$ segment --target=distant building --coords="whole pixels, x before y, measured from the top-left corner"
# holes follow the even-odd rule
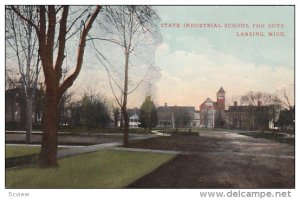
[[[229,128],[248,130],[264,130],[269,128],[269,108],[266,106],[262,106],[260,101],[259,100],[257,106],[238,106],[236,101],[235,103],[234,101],[234,106],[229,106],[229,107],[225,114],[226,122],[226,127]]]
[[[193,123],[192,122],[192,127],[200,127],[200,111],[196,111],[195,109]]]
[[[261,130],[269,128],[269,107],[262,105],[260,101],[258,101],[256,106],[253,105],[249,106],[238,106],[236,101],[233,106],[229,106],[227,111],[225,108],[225,90],[221,87],[216,94],[218,100],[215,102],[208,97],[200,106],[200,126],[208,128],[228,128],[250,130]]]
[[[225,109],[225,92],[223,88],[221,87],[217,93],[217,101],[215,102],[208,98],[199,106],[200,112],[200,127],[214,128],[215,127],[223,127],[224,125],[224,117],[223,117]]]
[[[24,97],[25,97],[21,88],[13,88],[15,89],[10,89],[5,91],[5,123],[18,123],[22,125],[22,126],[25,125],[26,117],[26,102]]]
[[[127,109],[127,110],[129,117],[129,128],[137,128],[141,127],[141,123],[139,115],[140,115],[140,110],[136,108],[132,109]]]
[[[6,90],[5,93],[5,122],[8,128],[25,127],[26,123],[26,97],[24,91],[21,87],[17,87],[15,88]],[[41,123],[42,114],[37,103],[35,99],[33,100],[32,111],[32,119],[33,125]]]
[[[139,128],[141,125],[141,123],[138,115],[136,114],[135,114],[129,117],[129,128]]]
[[[195,120],[195,107],[191,106],[168,106],[166,102],[164,106],[159,106],[157,110],[158,116],[158,123],[157,127],[168,127],[175,128],[192,127],[194,123],[195,122],[197,123],[197,119]]]

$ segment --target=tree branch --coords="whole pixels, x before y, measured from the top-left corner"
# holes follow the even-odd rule
[[[81,34],[80,41],[78,48],[77,59],[75,71],[65,80],[59,88],[59,94],[60,96],[72,85],[74,81],[77,77],[80,71],[82,66],[83,58],[87,35],[91,28],[93,23],[95,20],[100,11],[101,7],[102,6],[97,6],[96,9],[93,14],[92,14],[84,25],[83,30]]]
[[[88,41],[93,40],[97,40],[109,42],[113,43],[122,47],[125,48],[125,46],[120,42],[114,39],[98,38],[100,37],[95,38],[97,37],[88,37],[90,38],[86,40]]]
[[[64,53],[65,49],[66,37],[67,32],[66,31],[69,6],[64,6],[63,9],[62,18],[60,22],[60,27],[58,39],[59,46],[58,47],[58,53],[55,65],[55,70],[57,77],[57,82],[58,84],[60,80],[62,75],[62,64],[64,60],[65,56]]]
[[[32,21],[28,19],[19,12],[19,10],[18,10],[13,6],[11,6],[12,10],[22,19],[25,21],[30,25],[34,27],[38,35],[39,33],[39,29],[37,25],[32,22]]]

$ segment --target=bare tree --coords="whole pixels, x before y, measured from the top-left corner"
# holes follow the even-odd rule
[[[68,113],[69,108],[71,107],[73,95],[74,95],[74,92],[72,92],[66,91],[62,96],[59,103],[59,114],[58,123],[60,127],[63,127],[70,124],[70,117]]]
[[[57,161],[57,126],[59,103],[62,96],[73,83],[79,74],[81,69],[87,36],[92,27],[93,24],[100,11],[101,6],[97,6],[92,12],[90,8],[80,12],[69,13],[70,7],[68,6],[44,6],[42,5],[34,7],[35,9],[36,16],[31,19],[25,14],[26,6],[11,6],[12,10],[16,13],[23,22],[33,27],[37,35],[39,47],[39,53],[41,60],[44,76],[46,88],[46,95],[45,110],[43,120],[43,133],[41,150],[40,155],[40,167],[49,167],[58,166]],[[75,66],[75,70],[63,81],[61,81],[62,75],[62,67],[65,57],[65,52],[67,40],[78,32],[80,33]],[[81,23],[80,24],[79,28],[73,33],[75,22]],[[88,13],[85,20],[81,17]]]
[[[291,109],[292,107],[289,97],[289,95],[287,93],[286,89],[283,89],[282,92],[283,100],[280,101],[284,104],[283,105],[288,109]]]
[[[26,143],[31,143],[32,119],[33,112],[32,110],[33,100],[37,86],[37,82],[40,70],[39,62],[40,60],[38,53],[37,35],[35,31],[31,25],[25,22],[17,16],[17,14],[9,7],[7,7],[6,12],[6,30],[7,36],[6,43],[9,48],[8,51],[12,53],[11,59],[15,57],[17,61],[18,71],[20,75],[20,80],[25,97],[26,107]],[[23,6],[23,16],[29,20],[34,20],[35,14],[33,6]],[[7,73],[7,78],[10,78],[8,74]]]
[[[120,120],[120,111],[118,107],[113,107],[113,115],[114,127],[118,127],[118,123]]]
[[[18,73],[16,70],[12,69],[10,69],[6,67],[5,72],[5,88],[6,90],[16,88],[18,83],[17,75]]]
[[[128,95],[134,92],[142,83],[149,74],[151,69],[155,68],[154,63],[147,56],[151,51],[153,55],[155,50],[155,45],[159,39],[158,24],[159,17],[153,9],[149,6],[107,6],[105,14],[101,20],[100,27],[102,27],[106,30],[104,34],[94,35],[90,38],[95,42],[97,41],[109,43],[121,49],[120,53],[123,54],[124,60],[118,60],[119,62],[110,61],[104,53],[99,50],[98,45],[94,44],[96,55],[104,67],[107,73],[111,89],[114,96],[121,109],[121,125],[124,120],[124,138],[123,140],[124,146],[128,146],[129,118],[127,111]],[[133,69],[143,65],[147,67],[141,70],[137,70],[138,74],[133,77]],[[123,76],[119,71],[114,69],[118,65],[123,65]],[[118,51],[117,49],[113,54],[113,58],[116,58]]]

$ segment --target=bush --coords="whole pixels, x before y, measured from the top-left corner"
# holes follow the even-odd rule
[[[6,122],[5,125],[5,130],[22,130],[22,126],[20,122]]]

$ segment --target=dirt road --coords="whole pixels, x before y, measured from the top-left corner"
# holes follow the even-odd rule
[[[130,188],[294,188],[295,184],[294,149],[294,145],[279,143],[264,139],[254,138],[230,132],[206,132],[198,134],[200,136],[175,136],[154,138],[134,143],[129,147],[138,148],[179,150],[184,152],[184,155],[180,155],[168,162],[164,164],[157,169],[128,186]]]

